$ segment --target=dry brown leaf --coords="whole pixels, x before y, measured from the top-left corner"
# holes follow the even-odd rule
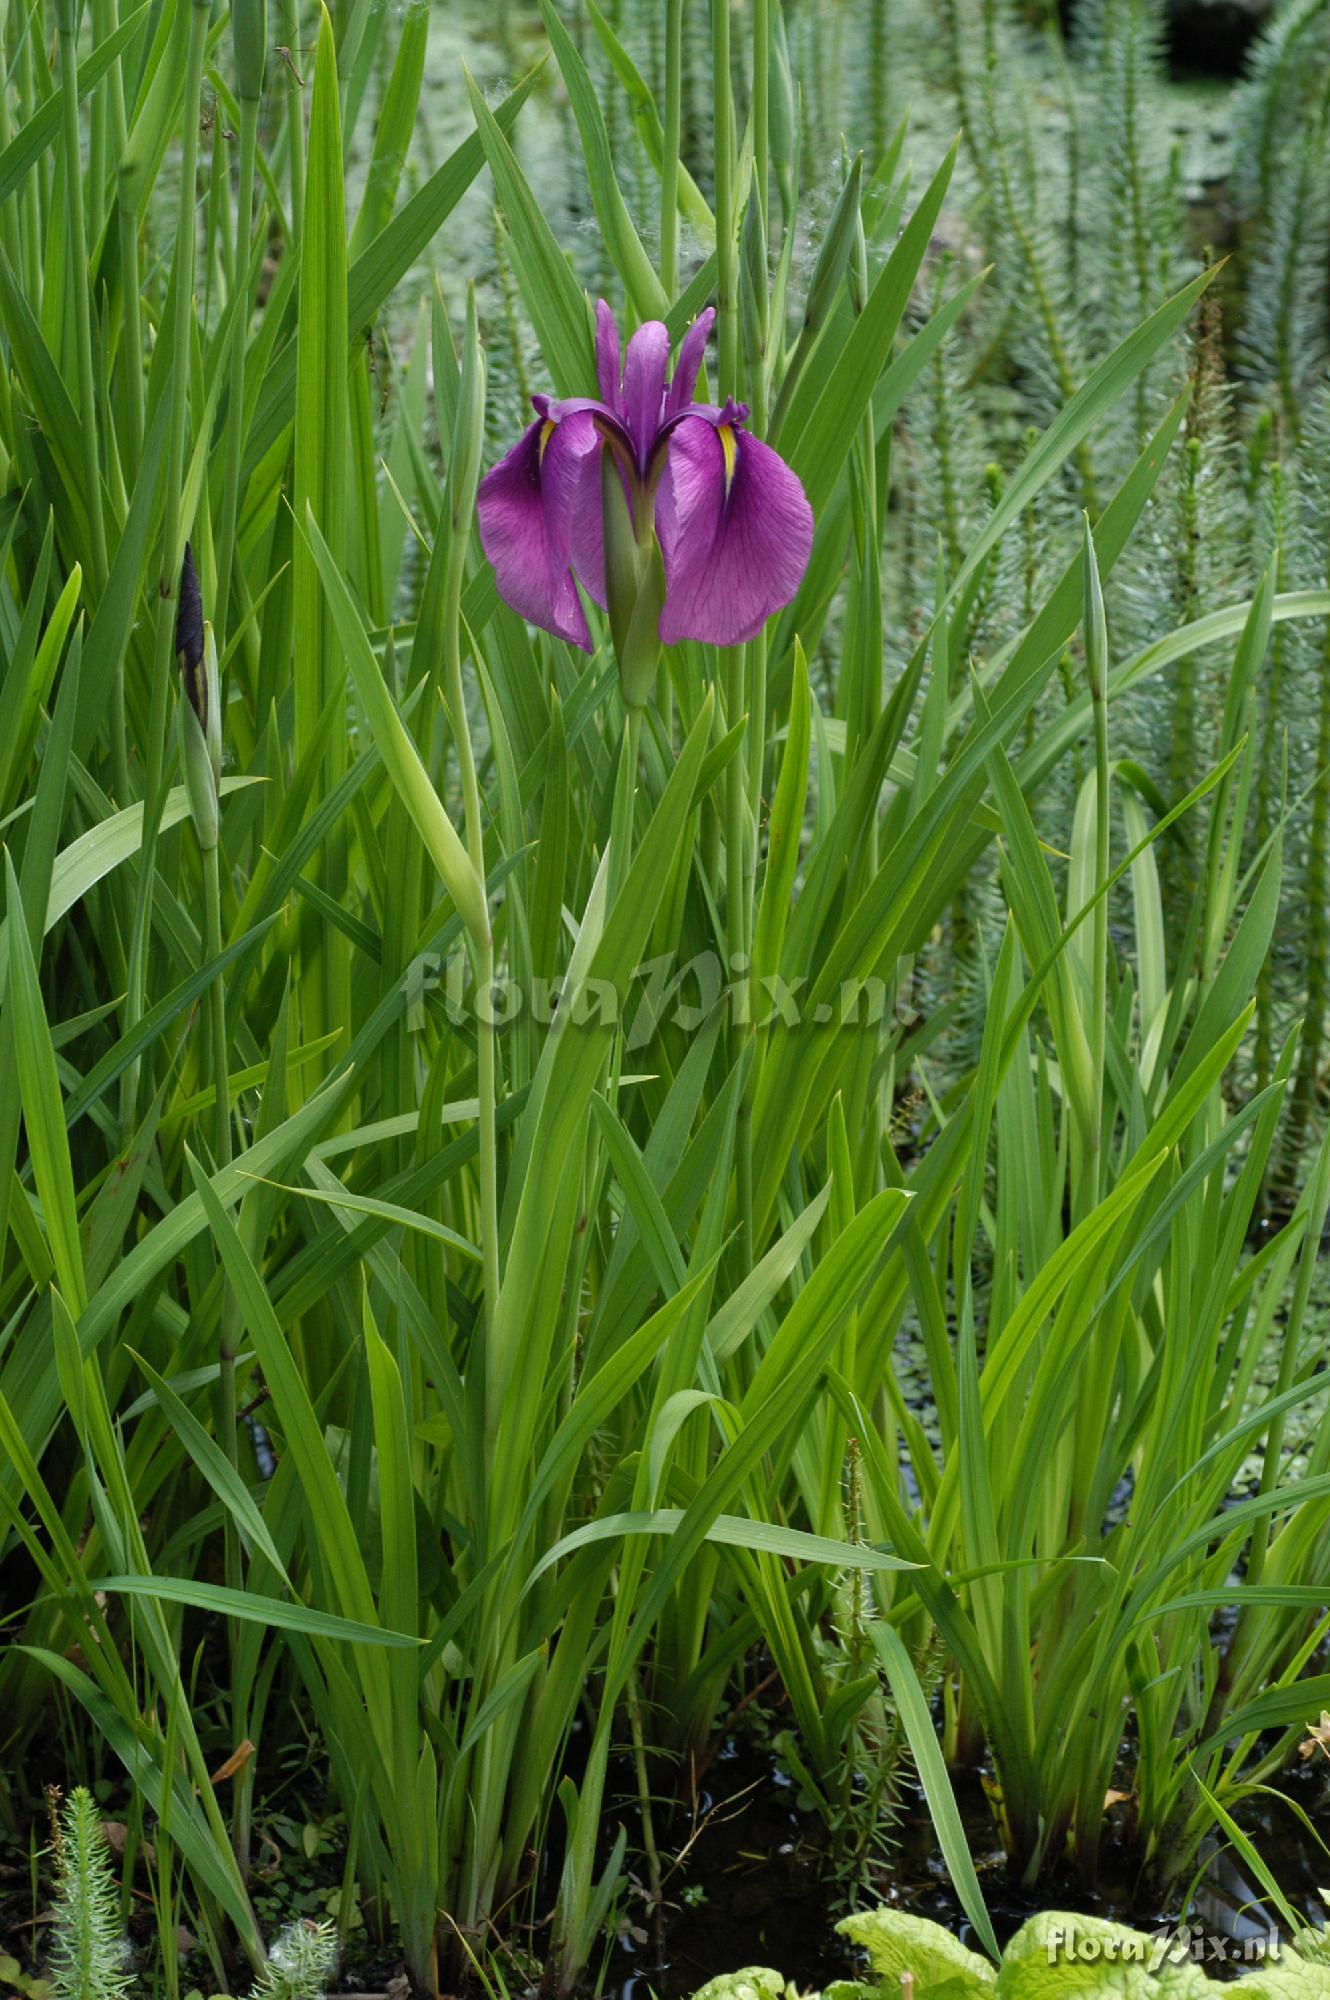
[[[255,1747],[249,1739],[245,1739],[215,1772],[211,1774],[211,1782],[216,1785],[232,1777],[245,1766],[255,1754]]]
[[[1330,1758],[1330,1711],[1322,1711],[1319,1723],[1308,1724],[1309,1736],[1299,1744],[1299,1755],[1304,1760],[1311,1758],[1319,1750]]]
[[[111,1852],[118,1857],[123,1857],[128,1839],[128,1829],[125,1823],[112,1820],[102,1821],[103,1832]],[[137,1851],[142,1854],[151,1865],[155,1865],[155,1851],[150,1841],[140,1838]]]

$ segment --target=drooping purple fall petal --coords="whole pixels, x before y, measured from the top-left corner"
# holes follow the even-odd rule
[[[584,501],[584,477],[595,468],[600,446],[591,414],[581,410],[555,420],[537,398],[538,415],[517,444],[482,480],[476,500],[481,543],[493,568],[500,596],[519,615],[590,652],[591,638],[572,572],[574,522]]]
[[[603,517],[599,465],[594,463],[584,478],[580,501],[574,516],[572,553],[574,570],[585,591],[602,610],[608,609],[605,578]]]
[[[656,525],[666,572],[667,593],[660,623],[660,638],[666,644],[692,640],[723,646],[737,645],[755,637],[770,616],[793,599],[807,567],[813,539],[813,515],[798,479],[775,451],[737,426],[700,415],[683,417],[672,434],[666,468],[657,501]]]

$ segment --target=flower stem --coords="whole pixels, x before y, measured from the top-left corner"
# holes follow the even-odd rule
[[[731,993],[742,991],[744,997],[739,1020],[732,1020],[736,1052],[751,1020],[748,992],[752,876],[748,855],[750,824],[747,765],[742,755],[731,758],[726,774],[726,921]],[[738,1209],[743,1231],[737,1248],[741,1266],[746,1272],[752,1261],[752,1195],[751,1108],[745,1091],[736,1131],[736,1174]],[[744,711],[746,647],[731,648],[726,658],[726,727],[731,729]]]
[[[299,244],[302,238],[305,200],[305,158],[302,84],[297,65],[299,57],[299,0],[285,0],[279,11],[279,31],[288,37],[283,56],[285,81],[290,210],[289,220],[292,243]]]
[[[624,728],[611,811],[610,845],[607,884],[607,905],[612,908],[626,880],[632,860],[635,803],[643,710],[640,706],[624,704]]]
[[[98,405],[93,368],[91,318],[79,116],[75,11],[74,0],[61,0],[57,13],[63,125],[64,159],[80,403],[83,417],[79,425],[83,449],[86,495],[96,588],[103,589],[108,571],[96,418]]]
[[[736,394],[739,341],[734,189],[735,170],[733,110],[731,73],[730,0],[711,0],[712,43],[719,376],[720,402]]]
[[[768,640],[765,626],[746,647],[748,674],[746,687],[748,714],[746,745],[750,824],[753,832],[747,857],[746,920],[746,939],[749,944],[753,936],[755,881],[757,854],[757,830],[761,824],[761,803],[766,736]],[[767,357],[763,352],[751,364],[746,389],[752,427],[757,436],[767,435],[768,398]],[[759,68],[765,83],[765,27],[760,41],[755,47],[754,91],[756,104],[757,78]],[[765,0],[759,0],[759,14],[765,22]],[[763,191],[763,213],[765,226],[765,180],[759,180]],[[755,37],[758,33],[758,19],[755,15]]]
[[[481,1234],[486,1320],[492,1323],[500,1288],[497,1176],[497,1085],[496,1034],[492,1002],[494,971],[493,936],[487,902],[483,932],[472,931],[478,985],[477,1074]],[[467,852],[481,884],[485,883],[484,828],[481,797],[466,710],[461,668],[460,605],[469,522],[454,522],[446,569],[443,627],[446,698],[457,751],[463,798]]]
[[[124,402],[127,432],[122,449],[127,483],[136,477],[142,454],[144,423],[144,374],[140,298],[138,225],[134,204],[132,175],[123,167],[119,170],[116,201],[123,321],[121,344],[124,355]],[[123,704],[123,675],[119,684],[120,699]]]
[[[210,1049],[216,1095],[214,1145],[216,1165],[220,1168],[229,1164],[232,1156],[229,1096],[229,1078],[224,975],[218,971],[210,985]],[[219,847],[214,846],[205,851],[203,858],[205,910],[205,958],[211,960],[219,956],[223,947],[221,909]]]
[[[45,241],[40,175],[28,172],[24,177],[19,198],[22,217],[21,242],[25,296],[37,301],[42,297],[43,283],[42,247]],[[36,103],[35,68],[32,46],[35,35],[29,31],[19,35],[18,64],[18,101],[24,108]]]
[[[231,331],[222,515],[218,538],[216,616],[221,630],[229,630],[228,607],[238,505],[243,434],[246,345],[250,301],[247,297]],[[251,253],[259,102],[243,96],[239,102],[238,202],[235,256],[235,282],[248,288],[248,268]]]
[[[171,368],[162,547],[148,732],[143,838],[129,959],[125,1017],[126,1031],[137,1025],[142,1013],[147,943],[152,905],[156,846],[165,794],[166,729],[183,533],[182,509],[189,380],[189,324],[192,307],[195,252],[195,208],[201,90],[210,10],[207,0],[192,0],[183,108],[180,182],[175,244],[173,312],[169,330]],[[136,1111],[140,1064],[137,1060],[124,1074],[121,1100],[122,1124],[131,1131]]]
[[[1102,1175],[1105,1098],[1105,1055],[1108,969],[1108,897],[1100,893],[1093,915],[1093,971],[1089,1028],[1091,1087],[1094,1093],[1091,1145],[1085,1173],[1085,1204],[1087,1212],[1098,1204]],[[1091,709],[1095,751],[1095,889],[1102,890],[1110,871],[1110,797],[1107,693],[1105,685],[1091,680]]]
[[[236,1366],[242,1328],[241,1316],[233,1291],[227,1286],[221,1302],[218,1344],[218,1373],[215,1414],[218,1439],[233,1472],[239,1473],[239,1432]],[[209,988],[210,1054],[214,1088],[214,1166],[220,1170],[232,1159],[227,1023],[224,973],[216,972]],[[222,949],[220,847],[216,842],[202,851],[205,962],[216,960]],[[243,1637],[238,1621],[227,1619],[227,1639],[231,1670],[232,1741],[240,1743],[248,1733],[248,1677],[242,1669]],[[249,1785],[242,1777],[235,1787],[232,1811],[232,1846],[243,1875],[249,1875]],[[228,1510],[224,1523],[224,1580],[229,1589],[240,1591],[244,1586],[241,1546],[236,1526]]]
[[[769,55],[770,37],[769,0],[753,0],[753,29],[752,112],[755,172],[765,230],[768,217],[770,146],[769,100]]]
[[[667,0],[665,64],[665,105],[660,204],[660,277],[667,299],[673,299],[677,284],[678,216],[678,193],[682,113],[682,32],[684,0]]]
[[[745,880],[745,822],[747,806],[747,776],[745,759],[735,755],[726,770],[726,911],[727,945],[732,960],[745,952],[747,947]],[[725,657],[725,719],[727,729],[732,729],[744,714],[745,674],[745,648],[740,645],[729,650]]]
[[[627,836],[623,856],[623,868],[625,875],[632,859],[634,822],[632,801],[635,796],[643,712],[640,707],[630,707],[626,710],[625,729],[625,752],[630,790],[627,820]]]
[[[733,894],[735,875],[729,877],[740,933],[737,949],[745,961],[731,967],[732,978],[743,983],[745,1001],[738,1036],[750,1036],[759,998],[753,983],[752,946],[755,923],[756,879],[766,743],[767,677],[767,636],[765,628],[733,656],[733,689],[726,706],[728,723],[746,706],[745,756],[731,764],[735,791],[740,793],[742,812],[736,806],[730,815],[727,842],[739,837],[737,898]],[[760,211],[760,284],[765,288],[768,246],[769,120],[769,59],[770,25],[768,0],[753,0],[751,97],[756,179]],[[754,1259],[753,1224],[752,1124],[757,1068],[751,1062],[741,1100],[736,1131],[736,1185],[742,1236],[738,1247],[741,1270],[750,1270]],[[764,341],[750,360],[745,387],[755,433],[766,435],[768,414],[768,357]],[[760,301],[760,324],[766,328],[768,305]],[[721,242],[718,169],[718,257]],[[729,102],[727,61],[725,99]]]

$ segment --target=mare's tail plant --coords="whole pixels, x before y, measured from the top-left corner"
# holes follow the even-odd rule
[[[119,1890],[99,1810],[88,1788],[80,1786],[62,1804],[58,1787],[50,1788],[51,1837],[57,1877],[48,1967],[56,2000],[118,2000],[132,1990],[131,1954],[121,1921]]]
[[[252,1990],[251,2000],[324,2000],[325,1989],[336,1971],[339,1953],[336,1930],[331,1921],[301,1918],[284,1927],[270,1948],[267,1962]]]

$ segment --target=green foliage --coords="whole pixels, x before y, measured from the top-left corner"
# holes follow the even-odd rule
[[[887,1990],[899,1985],[903,1972],[912,1974],[916,1989],[923,1993],[955,1981],[977,1992],[996,1983],[992,1963],[964,1947],[940,1926],[925,1919],[881,1909],[849,1916],[838,1925],[839,1933],[867,1954],[872,1972]]]
[[[721,1975],[706,1983],[698,1992],[694,2000],[784,2000],[787,1989],[782,1977],[766,1968],[750,1967],[734,1973]]]
[[[1122,1841],[1161,1891],[1278,1771],[1321,1705],[1330,1484],[1316,1259],[1330,1195],[1325,1125],[1330,837],[1324,253],[1325,4],[1285,0],[1234,103],[1238,257],[1221,273],[1188,218],[1193,164],[1159,142],[1160,9],[1148,0],[1094,0],[1064,43],[1010,6],[794,7],[775,0],[504,11],[436,123],[432,90],[457,68],[449,9],[236,5],[228,32],[193,0],[131,13],[62,5],[0,18],[0,808],[8,849],[0,970],[0,1691],[14,1760],[57,1731],[81,1768],[90,1732],[125,1771],[153,1834],[161,1977],[176,1992],[182,1907],[223,1982],[228,1955],[275,1979],[252,1902],[255,1794],[314,1727],[321,1783],[348,1826],[342,1903],[392,1925],[421,1992],[458,1981],[500,1932],[547,1915],[535,1854],[563,1851],[547,1978],[566,1991],[595,1959],[633,1837],[660,1878],[652,1804],[768,1661],[783,1690],[784,1753],[850,1877],[873,1866],[911,1759],[977,1937],[992,1938],[947,1770],[990,1757],[999,1837],[1023,1877],[1096,1866],[1108,1789],[1127,1775]],[[706,395],[736,395],[807,483],[817,534],[798,598],[745,648],[640,649],[625,709],[611,625],[592,605],[590,656],[529,628],[499,601],[474,526],[476,479],[529,419],[530,390],[590,391],[594,296],[664,317],[672,344],[715,302]],[[186,544],[198,569],[205,650],[178,678],[176,598]],[[640,1812],[606,1841],[603,1810],[626,1737]],[[312,1992],[326,1938],[297,1932]],[[905,96],[936,114],[907,135]]]
[[[262,1973],[252,1989],[253,2000],[324,2000],[324,1989],[337,1968],[338,1942],[334,1925],[329,1921],[316,1921],[305,1917],[286,1926],[272,1943]]]
[[[894,1995],[903,1988],[925,2000],[1031,2000],[1074,1993],[1088,2000],[1201,2000],[1218,1987],[1192,1952],[1187,1934],[1146,1933],[1092,1917],[1047,1911],[1028,1920],[1008,1943],[996,1967],[967,1949],[939,1924],[896,1909],[881,1908],[845,1918],[836,1929],[867,1953],[872,1977],[861,1982],[836,1981],[817,2000],[868,2000],[871,1995]],[[1330,1989],[1324,1958],[1324,1934],[1308,1930],[1295,1947],[1287,1944],[1240,1974],[1236,1988],[1248,2000],[1316,2000]],[[764,1967],[713,1978],[693,2000],[776,2000],[785,1989],[780,1975]]]

